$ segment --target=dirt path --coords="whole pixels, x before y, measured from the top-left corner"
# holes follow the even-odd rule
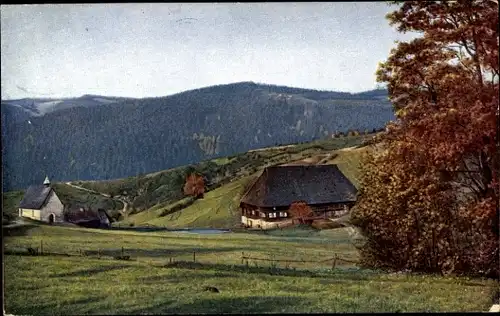
[[[66,182],[65,184],[81,190],[82,190],[94,193],[110,198],[110,195],[99,192],[89,189],[79,186],[75,185],[70,182]]]

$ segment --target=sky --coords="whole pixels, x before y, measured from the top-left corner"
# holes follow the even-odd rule
[[[207,86],[245,81],[333,91],[354,92],[370,90],[376,87],[375,74],[378,63],[384,61],[397,40],[408,40],[412,35],[399,33],[385,20],[385,15],[397,8],[382,2],[342,2],[290,3],[173,3],[79,4],[7,5],[0,6],[1,30],[1,92],[3,100],[31,97],[60,98],[92,94],[109,96],[140,97],[163,96]]]

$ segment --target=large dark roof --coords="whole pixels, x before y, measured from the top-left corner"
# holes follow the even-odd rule
[[[95,220],[100,221],[103,216],[107,217],[110,221],[112,221],[106,211],[101,209],[97,210],[88,208],[71,206],[65,212],[66,220],[69,222],[75,223]]]
[[[50,186],[40,185],[34,185],[29,187],[26,191],[22,200],[19,205],[20,208],[33,209],[41,209],[46,201],[52,189]]]
[[[308,205],[353,202],[356,200],[357,191],[353,184],[346,178],[336,165],[296,165],[292,166],[276,166],[266,168],[261,175],[245,194],[240,202],[261,207],[267,207],[288,206],[296,201],[305,201]]]

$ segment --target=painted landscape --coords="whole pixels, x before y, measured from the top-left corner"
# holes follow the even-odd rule
[[[286,7],[278,3],[118,4],[2,6],[2,65],[2,79],[2,131],[2,215],[4,315],[201,314],[465,312],[500,312],[499,195],[500,153],[498,83],[498,0],[455,1],[451,2],[343,3],[291,3]],[[38,54],[17,73],[11,65],[18,65],[25,51],[48,52]],[[317,55],[329,51],[339,60],[326,61]],[[287,50],[286,59],[278,52],[281,44]],[[340,41],[330,48],[324,38]],[[19,34],[32,34],[28,42]],[[60,65],[50,61],[56,56],[61,60]],[[373,70],[362,69],[365,61]],[[106,31],[97,24],[109,25]]]

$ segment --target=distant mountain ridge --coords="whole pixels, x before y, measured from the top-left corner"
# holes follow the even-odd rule
[[[326,137],[335,132],[346,132],[352,129],[363,131],[382,128],[394,115],[385,90],[374,90],[358,93],[323,91],[282,86],[259,84],[252,82],[242,82],[191,90],[164,97],[136,99],[87,95],[78,98],[62,99],[27,99],[2,101],[3,181],[3,191],[24,188],[31,184],[41,182],[46,175],[59,181],[82,180],[100,180],[126,177],[198,162],[217,157],[227,156],[257,148],[289,143],[303,142]]]
[[[6,100],[1,100],[2,110],[11,106],[16,107],[30,116],[41,116],[58,110],[81,106],[88,107],[98,106],[100,105],[114,103],[130,99],[133,98],[112,97],[108,97],[96,95],[85,95],[75,98],[29,98]]]

